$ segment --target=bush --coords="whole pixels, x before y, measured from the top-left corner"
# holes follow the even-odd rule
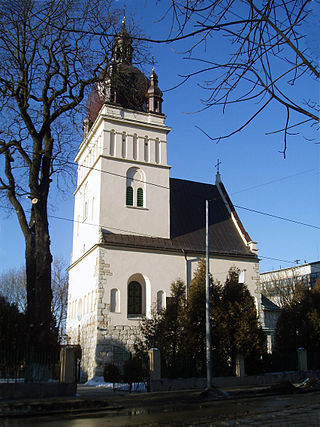
[[[103,375],[105,383],[106,382],[116,383],[120,381],[120,372],[118,367],[112,363],[107,363],[104,368]]]
[[[130,389],[130,393],[132,389],[132,383],[135,382],[140,382],[144,380],[145,378],[145,371],[142,360],[141,359],[136,357],[132,357],[124,362],[123,369],[123,381],[129,384]]]

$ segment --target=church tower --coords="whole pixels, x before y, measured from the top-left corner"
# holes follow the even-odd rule
[[[75,220],[74,243],[72,261],[74,262],[96,243],[98,243],[100,227],[111,233],[132,234],[169,238],[170,229],[169,198],[169,167],[167,163],[167,134],[170,130],[164,123],[165,117],[162,113],[162,93],[158,85],[158,78],[153,68],[149,81],[140,70],[132,65],[132,42],[123,22],[121,30],[114,40],[112,60],[106,78],[95,86],[89,97],[87,107],[88,115],[84,121],[84,137],[75,160],[78,164],[78,180],[75,195]]]
[[[77,187],[75,191],[73,249],[69,271],[69,284],[67,334],[73,344],[81,344],[83,353],[83,362],[90,376],[95,375],[97,361],[96,348],[103,338],[99,332],[106,329],[113,321],[112,316],[118,317],[114,322],[119,321],[120,316],[110,315],[110,305],[114,313],[127,311],[126,301],[121,301],[123,306],[120,311],[120,296],[124,296],[125,290],[112,293],[108,287],[108,277],[113,275],[110,258],[106,250],[101,248],[104,233],[118,235],[147,236],[153,238],[170,238],[169,169],[167,162],[167,135],[170,130],[165,124],[165,117],[162,111],[162,93],[158,85],[158,79],[154,69],[149,79],[137,68],[132,64],[132,40],[123,20],[121,31],[114,38],[111,61],[104,79],[96,84],[88,98],[87,105],[87,116],[83,123],[83,138],[75,160],[78,165]],[[150,314],[151,306],[151,294],[144,283],[143,296],[145,303],[144,313]],[[129,322],[126,318],[121,320],[124,323]],[[138,327],[136,322],[134,330]]]

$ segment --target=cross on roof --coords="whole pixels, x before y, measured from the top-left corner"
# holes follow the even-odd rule
[[[220,173],[220,168],[221,162],[218,158],[217,164],[215,166],[217,169],[217,173]]]

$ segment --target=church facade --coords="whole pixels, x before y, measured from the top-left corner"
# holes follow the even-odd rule
[[[242,276],[252,295],[258,294],[259,272],[257,246],[250,238],[240,221],[218,173],[215,185],[200,183],[169,177],[170,167],[167,162],[167,150],[174,141],[167,142],[167,136],[171,129],[165,125],[165,117],[162,111],[162,93],[158,86],[158,79],[154,69],[148,80],[132,63],[132,50],[131,39],[123,24],[121,31],[115,38],[113,50],[113,61],[103,82],[95,87],[88,100],[88,116],[84,122],[84,137],[75,160],[78,165],[78,180],[75,192],[73,250],[69,274],[67,333],[71,344],[80,344],[82,349],[82,376],[89,379],[102,374],[105,363],[132,349],[143,316],[150,316],[152,309],[162,310],[166,305],[166,298],[170,296],[170,284],[180,278],[189,286],[199,260],[205,257],[205,201],[210,199],[209,232],[210,269],[214,279],[224,282],[231,267],[236,267],[242,272]]]

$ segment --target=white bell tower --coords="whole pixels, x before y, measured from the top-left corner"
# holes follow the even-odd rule
[[[107,78],[95,87],[89,97],[87,106],[88,116],[84,122],[84,137],[75,160],[78,165],[78,181],[75,193],[74,228],[72,264],[99,243],[101,229],[111,233],[170,238],[169,167],[167,163],[167,135],[170,130],[165,124],[165,117],[162,113],[162,95],[154,69],[149,80],[131,62],[132,58],[131,39],[124,26],[114,42],[114,60],[109,68]]]

